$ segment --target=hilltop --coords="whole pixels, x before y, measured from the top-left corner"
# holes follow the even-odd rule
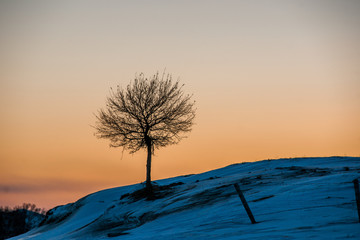
[[[45,220],[41,226],[13,239],[19,240],[32,239],[110,239],[119,240],[142,239],[205,239],[209,240],[216,239],[360,239],[360,225],[357,215],[353,179],[360,177],[360,157],[327,157],[325,158],[302,158],[267,160],[256,162],[235,164],[219,169],[200,174],[183,176],[156,181],[155,186],[157,193],[155,199],[149,200],[142,197],[140,191],[144,186],[140,184],[109,189],[91,194],[73,203],[57,207],[49,211]],[[234,188],[233,183],[238,183],[244,194],[258,224],[251,223]]]

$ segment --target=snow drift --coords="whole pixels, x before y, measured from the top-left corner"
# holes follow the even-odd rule
[[[352,157],[329,157],[325,158],[305,158],[270,160],[250,163],[242,163],[200,174],[183,176],[156,181],[156,199],[148,200],[137,194],[144,186],[139,184],[100,191],[87,196],[74,203],[57,207],[49,211],[47,217],[42,226],[12,239],[22,240],[29,239],[117,239],[121,240],[140,239],[262,239],[360,239],[360,225],[357,214],[354,190],[352,180],[360,176],[360,158]],[[243,191],[258,224],[251,223],[234,188],[233,183],[238,183]]]

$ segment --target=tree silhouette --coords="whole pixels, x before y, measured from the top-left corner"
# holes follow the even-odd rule
[[[147,193],[152,193],[151,176],[151,159],[155,149],[169,145],[178,143],[184,137],[183,133],[191,131],[195,114],[194,102],[191,95],[185,95],[182,89],[183,85],[180,85],[179,81],[173,82],[171,74],[161,76],[157,73],[149,79],[142,74],[135,76],[135,79],[124,89],[118,86],[116,90],[111,89],[105,109],[100,109],[96,115],[97,121],[95,127],[96,131],[95,135],[99,138],[105,138],[110,140],[110,147],[121,147],[134,153],[141,149],[147,149],[146,182],[146,189]]]

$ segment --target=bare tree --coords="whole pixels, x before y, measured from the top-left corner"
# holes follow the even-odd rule
[[[195,116],[194,102],[191,95],[185,95],[182,89],[183,85],[180,85],[179,81],[173,82],[171,75],[161,76],[157,73],[148,79],[142,74],[136,76],[134,81],[132,82],[124,89],[118,86],[116,90],[111,89],[110,95],[107,99],[106,108],[98,110],[96,126],[96,137],[110,139],[110,147],[121,147],[134,153],[141,149],[147,149],[146,182],[146,189],[148,193],[152,193],[151,176],[151,158],[154,153],[154,149],[177,143],[184,137],[183,133],[190,132]]]

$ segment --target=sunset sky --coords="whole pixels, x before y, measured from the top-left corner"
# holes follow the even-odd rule
[[[146,151],[131,155],[119,148],[109,148],[109,141],[94,137],[95,112],[104,106],[111,87],[125,86],[141,71],[148,76],[164,69],[185,84],[184,91],[195,96],[197,114],[192,132],[180,144],[161,149],[153,157],[153,178],[157,179],[202,172],[235,163],[287,157],[333,156],[360,156],[360,1],[333,1],[329,0],[279,1],[258,0],[254,1],[94,1],[76,0],[56,1],[0,0],[0,205],[12,206],[26,202],[34,203],[40,207],[48,208],[74,201],[92,192],[107,188],[137,183],[145,180]]]

